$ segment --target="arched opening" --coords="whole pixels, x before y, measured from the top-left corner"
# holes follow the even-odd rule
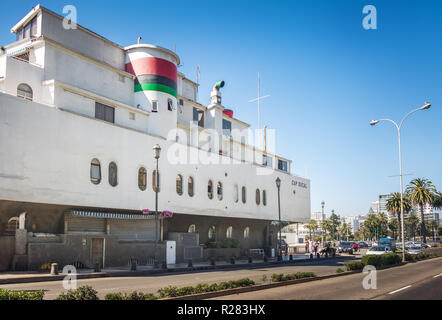
[[[256,204],[259,205],[260,205],[261,200],[260,197],[260,190],[258,189],[256,189]]]
[[[9,219],[8,222],[5,232],[8,235],[15,235],[16,231],[19,227],[19,218],[17,217],[13,217]]]
[[[234,195],[233,193],[234,198],[234,202],[237,203],[239,200],[239,192],[238,185],[235,184],[234,187]]]
[[[145,191],[147,187],[147,172],[145,168],[143,167],[142,166],[139,170],[138,175],[138,184],[139,188],[141,191]]]
[[[152,174],[152,188],[155,193],[157,190],[157,185],[158,187],[158,192],[160,192],[160,174],[158,171],[158,185],[157,182],[157,172],[155,169]]]
[[[208,237],[209,241],[214,241],[216,238],[216,230],[215,226],[211,226],[208,231]]]
[[[177,194],[181,196],[183,193],[183,179],[182,175],[178,174],[177,178],[176,179],[176,190]]]
[[[249,239],[250,233],[250,228],[248,227],[247,226],[244,230],[244,239]]]
[[[217,195],[219,200],[222,200],[223,198],[223,187],[221,182],[218,182],[217,187]]]
[[[228,239],[232,239],[233,235],[233,227],[231,226],[229,226],[226,231],[226,238]]]
[[[33,100],[33,91],[31,87],[29,85],[22,83],[17,88],[17,97],[18,97],[31,101]]]
[[[262,201],[264,206],[268,205],[267,204],[267,201],[266,190],[263,190],[262,193]]]
[[[111,162],[109,165],[109,183],[112,187],[116,187],[118,184],[118,177],[117,166],[115,162]]]
[[[191,225],[190,225],[188,229],[188,233],[196,233],[196,226],[197,225],[193,224]]]
[[[208,197],[209,199],[213,199],[213,184],[211,180],[209,180],[208,185]]]
[[[98,185],[101,181],[101,165],[99,160],[98,159],[94,159],[91,161],[90,170],[90,178],[92,183]]]
[[[188,195],[191,197],[195,196],[194,195],[194,182],[193,177],[189,177],[188,180]]]
[[[247,200],[246,197],[247,197],[246,192],[246,188],[244,185],[242,188],[242,202],[245,204]]]

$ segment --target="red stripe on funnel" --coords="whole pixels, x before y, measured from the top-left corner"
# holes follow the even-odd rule
[[[233,118],[233,111],[229,109],[225,109],[223,112],[224,114],[232,118]]]
[[[165,77],[177,82],[177,69],[176,65],[169,61],[161,58],[147,57],[138,59],[126,64],[126,71],[136,76],[147,75],[157,75]]]

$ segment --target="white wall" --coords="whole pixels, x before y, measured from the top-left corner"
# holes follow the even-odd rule
[[[173,143],[144,134],[34,103],[24,101],[13,96],[0,94],[0,180],[0,198],[18,201],[110,208],[133,209],[154,208],[155,195],[151,187],[151,176],[154,165],[152,147],[158,143],[164,149],[160,160],[161,188],[159,199],[159,209],[182,213],[274,220],[278,220],[276,178],[281,177],[281,211],[283,220],[305,222],[310,219],[310,181],[279,172],[264,176],[257,175],[257,166],[246,164],[235,165],[229,164],[174,164],[168,161],[167,150]],[[102,181],[98,186],[90,183],[90,161],[94,158],[99,158],[102,166]],[[111,187],[108,182],[108,164],[114,160],[118,166],[119,183],[117,187]],[[147,191],[139,191],[137,175],[141,165],[149,171]],[[233,195],[235,184],[247,187],[247,203],[235,202]],[[255,204],[255,188],[267,191],[267,206]],[[184,178],[184,195],[180,196],[175,192],[176,176],[179,172]],[[187,176],[193,176],[195,180],[195,196],[192,198],[187,195]],[[216,183],[222,181],[224,188],[224,199],[220,202],[216,196]],[[212,178],[214,186],[214,200],[209,200],[207,196],[207,181]],[[306,184],[307,188],[292,185],[294,181],[301,181]]]

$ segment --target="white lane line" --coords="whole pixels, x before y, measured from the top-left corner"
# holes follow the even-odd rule
[[[442,276],[442,272],[441,274],[439,274],[433,277],[434,278],[438,278],[436,277]]]
[[[407,286],[402,288],[401,288],[397,290],[393,291],[389,293],[390,295],[406,289],[412,286],[410,285]]]

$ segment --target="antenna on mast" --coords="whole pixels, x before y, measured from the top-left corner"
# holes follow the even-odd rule
[[[258,130],[261,129],[261,119],[260,102],[261,100],[266,98],[270,97],[270,95],[262,96],[260,94],[260,75],[258,72],[258,97],[254,99],[250,100],[249,99],[249,103],[258,102]]]

